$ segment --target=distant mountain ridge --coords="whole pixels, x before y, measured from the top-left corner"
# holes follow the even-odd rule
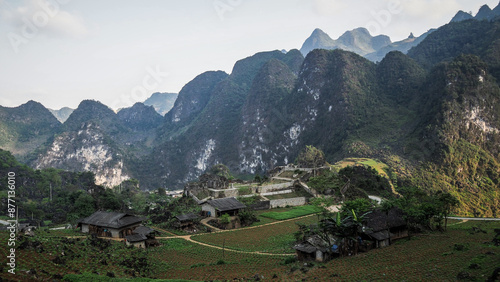
[[[309,38],[305,41],[300,50],[303,55],[305,56],[314,49],[325,49],[329,50],[336,49],[341,49],[359,54],[363,56],[372,53],[381,48],[390,44],[391,40],[388,36],[382,35],[372,37],[366,28],[359,28],[346,32],[336,40],[331,39],[327,34],[317,27],[313,32]]]
[[[50,112],[62,123],[64,123],[74,110],[68,107],[63,107],[62,109],[56,110],[49,109]]]
[[[409,49],[419,44],[429,34],[435,30],[430,30],[418,37],[414,37],[412,33],[407,39],[396,42],[392,42],[389,37],[385,35],[371,36],[369,32],[366,28],[359,28],[346,32],[336,40],[331,39],[328,35],[317,27],[313,32],[309,38],[304,42],[300,50],[304,56],[314,49],[324,49],[329,50],[340,49],[353,52],[365,57],[373,62],[381,61],[388,52],[393,51],[400,51],[404,53],[407,53]]]
[[[386,54],[392,51],[399,51],[406,54],[411,48],[416,46],[421,42],[436,29],[431,29],[418,37],[411,35],[406,39],[396,42],[391,42],[391,39],[385,35],[371,36],[367,29],[360,27],[346,32],[336,40],[332,39],[329,35],[317,27],[311,35],[303,44],[300,50],[305,57],[313,49],[324,49],[329,50],[340,49],[356,53],[374,62],[379,62],[384,58]],[[487,5],[483,5],[475,16],[460,10],[452,19],[450,22],[458,22],[471,19],[482,20],[492,20],[500,15],[500,3],[493,10]]]
[[[163,93],[157,92],[152,94],[149,98],[144,101],[143,104],[149,106],[153,106],[156,111],[162,116],[169,112],[172,107],[173,107],[178,95],[177,93]]]
[[[488,5],[484,5],[479,9],[478,13],[474,16],[473,17],[471,13],[467,13],[461,10],[454,16],[450,22],[458,22],[471,19],[482,20],[492,20],[495,18],[500,16],[500,3],[492,10]]]

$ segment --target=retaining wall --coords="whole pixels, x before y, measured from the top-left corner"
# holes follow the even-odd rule
[[[301,206],[306,204],[307,202],[306,198],[304,197],[296,197],[298,198],[279,199],[274,200],[270,200],[270,205],[271,209],[274,208],[290,206]]]

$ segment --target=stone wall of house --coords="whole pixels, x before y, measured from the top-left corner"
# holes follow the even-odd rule
[[[307,202],[306,198],[304,197],[299,197],[295,198],[281,199],[271,200],[270,203],[271,209],[274,208],[290,206],[301,206],[306,204]]]
[[[203,204],[202,207],[202,211],[206,212],[210,212],[210,216],[213,217],[217,217],[217,215],[215,209],[215,208],[208,204]]]

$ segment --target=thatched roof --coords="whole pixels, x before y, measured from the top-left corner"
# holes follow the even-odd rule
[[[207,205],[208,204],[212,206],[217,210],[221,212],[233,210],[242,209],[247,208],[245,207],[247,206],[240,202],[235,198],[233,197],[229,197],[231,198],[225,198],[210,200],[207,201]]]
[[[111,212],[97,211],[88,217],[83,219],[78,222],[80,224],[86,224],[98,226],[118,229],[127,226],[135,224],[140,223],[145,219],[140,217],[124,213]]]

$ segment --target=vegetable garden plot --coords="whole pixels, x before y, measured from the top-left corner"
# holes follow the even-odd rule
[[[161,240],[162,245],[161,247],[150,250],[150,255],[156,259],[163,261],[167,265],[162,269],[157,269],[155,276],[162,279],[173,278],[194,279],[209,280],[243,278],[249,278],[257,273],[265,275],[271,275],[275,273],[280,273],[280,263],[283,259],[279,257],[237,253],[226,250],[225,253],[221,250],[200,245],[180,239]]]

